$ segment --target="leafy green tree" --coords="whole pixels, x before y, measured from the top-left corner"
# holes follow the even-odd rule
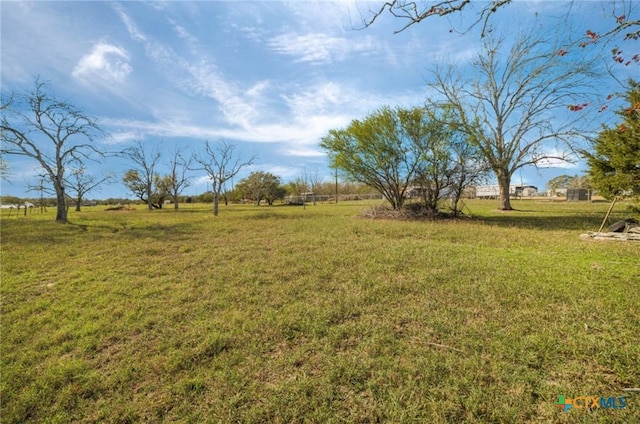
[[[547,182],[547,186],[553,195],[557,190],[564,189],[568,188],[569,184],[573,177],[569,175],[564,174],[559,176],[558,176],[551,179]]]
[[[433,109],[419,107],[390,109],[384,108],[362,121],[354,121],[345,130],[333,130],[323,139],[322,146],[328,151],[332,166],[342,170],[352,179],[373,188],[382,194],[395,210],[402,207],[407,194],[415,194],[422,198],[427,212],[432,215],[438,213],[438,203],[446,195],[454,198],[454,212],[458,213],[457,205],[464,188],[477,181],[485,167],[476,147],[468,142],[467,135],[459,124],[455,109],[448,106],[441,106]]]
[[[628,106],[617,111],[616,114],[621,118],[621,122],[612,127],[604,126],[597,137],[593,142],[591,151],[583,151],[588,163],[590,176],[594,187],[606,198],[623,197],[640,197],[640,83],[630,80],[628,90],[625,96]]]
[[[591,189],[593,188],[590,175],[576,175],[569,179],[567,186],[569,188],[576,188]]]
[[[268,172],[258,171],[253,172],[247,177],[243,179],[236,185],[235,189],[245,197],[251,198],[258,207],[262,200],[266,200],[269,205],[272,205],[274,200],[284,197],[285,189],[281,186],[280,177]]]
[[[447,105],[442,105],[436,109],[416,108],[406,111],[399,111],[399,116],[403,126],[407,131],[407,135],[416,147],[419,154],[419,165],[416,173],[415,182],[418,186],[427,212],[433,215],[437,214],[440,202],[444,197],[451,198],[454,216],[458,214],[458,204],[464,190],[471,185],[477,183],[481,177],[485,174],[487,169],[477,147],[468,142],[468,137],[462,130],[454,108]]]
[[[411,129],[402,127],[398,111],[385,107],[370,115],[363,120],[353,120],[347,128],[330,130],[328,135],[322,138],[321,147],[327,151],[332,168],[336,168],[345,172],[349,178],[373,188],[380,193],[391,205],[394,210],[402,207],[409,187],[412,183],[419,165],[420,153],[408,135]]]
[[[161,209],[165,199],[169,194],[165,189],[170,183],[169,176],[161,177],[157,174],[153,174],[149,177],[135,169],[130,169],[123,175],[123,183],[135,196],[148,205],[149,210],[156,209]]]
[[[161,208],[161,203],[153,200],[158,190],[157,185],[159,181],[159,177],[155,171],[161,156],[158,148],[156,147],[150,151],[147,150],[142,142],[137,140],[134,145],[124,150],[121,154],[133,163],[134,167],[126,172],[123,179],[123,183],[130,189],[132,193],[147,204],[148,210],[155,208]]]
[[[410,141],[412,147],[416,152],[418,161],[413,182],[418,187],[414,187],[420,194],[427,210],[432,214],[437,213],[438,205],[442,191],[448,187],[449,181],[447,177],[452,158],[449,148],[449,142],[451,134],[450,127],[431,113],[423,108],[413,108],[411,109],[398,109],[397,113],[402,131]]]
[[[553,196],[559,189],[576,188],[593,189],[590,176],[586,175],[576,175],[572,176],[565,174],[557,176],[551,179],[547,182],[547,186]]]
[[[214,200],[214,196],[213,192],[209,191],[207,191],[196,196],[196,201],[202,203],[212,203]]]
[[[449,197],[451,201],[451,208],[454,216],[458,216],[461,211],[460,206],[460,201],[466,189],[482,183],[490,172],[490,168],[484,158],[481,151],[476,144],[470,143],[465,133],[460,131],[455,117],[453,123],[450,123],[451,129],[449,141],[450,161],[450,166],[446,171],[449,184]]]

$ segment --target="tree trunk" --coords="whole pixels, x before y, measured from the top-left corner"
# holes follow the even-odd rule
[[[174,210],[178,210],[179,209],[179,205],[177,199],[177,195],[174,199]]]
[[[67,212],[65,195],[63,187],[56,187],[56,222],[61,223],[68,223],[67,216]]]
[[[152,189],[151,184],[147,184],[146,190],[147,198],[147,206],[149,211],[153,210],[154,208],[152,198]]]
[[[510,180],[511,176],[505,173],[501,173],[503,174],[498,176],[498,180],[500,195],[500,200],[499,209],[502,210],[513,210],[513,209],[510,203],[509,188],[510,190]]]
[[[81,207],[82,197],[80,196],[78,196],[75,202],[76,204],[75,210],[76,212],[80,212],[81,211]]]
[[[219,193],[215,193],[214,196],[214,203],[213,212],[214,216],[218,216],[219,208],[220,195]]]

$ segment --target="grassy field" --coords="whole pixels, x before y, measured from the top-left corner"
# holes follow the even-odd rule
[[[100,207],[70,215],[71,225],[53,224],[53,212],[2,218],[1,423],[136,423],[140,422],[345,423],[461,423],[609,423],[640,422],[640,394],[622,391],[640,385],[640,243],[580,241],[579,233],[598,228],[608,204],[513,202],[519,212],[495,212],[496,201],[468,202],[474,219],[434,222],[367,220],[357,217],[368,205],[357,202],[300,207],[228,206],[214,219],[208,205],[194,205],[180,210],[107,212]],[[558,396],[625,397],[626,408],[559,411]]]

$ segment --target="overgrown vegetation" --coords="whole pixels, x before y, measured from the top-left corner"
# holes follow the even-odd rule
[[[618,197],[635,198],[636,202],[640,202],[640,84],[630,79],[628,83],[629,87],[625,95],[628,105],[616,113],[622,120],[612,128],[604,126],[592,145],[593,151],[583,151],[589,166],[589,172],[594,185],[603,196],[611,199]]]
[[[307,208],[230,206],[214,221],[207,205],[185,205],[179,210],[106,212],[101,210],[70,212],[71,225],[54,225],[53,212],[2,219],[1,397],[3,423],[45,422],[116,423],[139,422],[566,422],[636,422],[640,420],[639,395],[622,391],[640,382],[640,329],[638,244],[584,242],[577,234],[599,227],[607,204],[512,202],[517,210],[505,215],[494,210],[495,202],[466,202],[476,219],[433,222],[365,220],[356,217],[367,206],[358,202],[319,205]],[[563,413],[555,405],[559,396],[626,396],[626,409],[571,410]]]
[[[480,151],[470,144],[465,133],[459,129],[454,110],[441,105],[433,109],[415,107],[410,109],[385,107],[371,114],[363,120],[354,120],[344,129],[333,129],[321,140],[321,145],[327,152],[332,167],[343,171],[348,179],[370,187],[378,192],[387,200],[394,211],[402,212],[406,200],[410,197],[421,197],[424,208],[429,215],[438,215],[438,204],[446,197],[453,199],[454,211],[458,212],[457,206],[464,190],[482,180],[488,169],[482,162]]]

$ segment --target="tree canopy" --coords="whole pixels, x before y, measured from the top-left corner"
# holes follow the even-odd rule
[[[631,80],[625,98],[629,104],[616,112],[622,121],[613,126],[604,126],[592,144],[592,150],[583,152],[587,160],[593,184],[600,194],[608,198],[621,197],[640,197],[640,83]]]
[[[559,45],[533,34],[523,32],[515,38],[508,52],[505,52],[505,38],[490,36],[485,38],[482,49],[472,61],[473,75],[464,74],[454,65],[442,66],[435,68],[430,86],[449,107],[453,108],[459,121],[460,130],[466,133],[469,141],[476,146],[495,175],[500,187],[500,210],[510,210],[509,187],[513,173],[524,166],[535,165],[551,159],[567,160],[569,154],[563,153],[584,133],[580,130],[585,121],[578,113],[573,116],[561,116],[567,109],[567,102],[586,103],[592,75],[590,64],[585,61],[574,62],[562,55],[558,55]],[[438,107],[440,99],[430,100],[434,107]]]
[[[56,222],[67,223],[66,193],[67,183],[67,170],[83,166],[84,162],[100,152],[96,147],[95,141],[105,135],[95,119],[85,114],[77,107],[65,101],[60,100],[48,93],[47,84],[36,78],[32,91],[3,96],[1,128],[0,135],[2,141],[0,156],[9,155],[18,155],[33,159],[44,171],[55,192],[56,198]]]
[[[399,107],[394,109],[387,107],[381,109],[362,120],[354,120],[346,129],[332,130],[322,140],[321,145],[328,153],[332,166],[346,173],[349,178],[372,188],[381,193],[394,210],[401,208],[409,195],[422,198],[428,214],[433,215],[438,212],[438,203],[445,194],[457,201],[463,189],[476,180],[482,171],[476,148],[469,144],[465,133],[460,131],[454,108],[443,106],[435,109],[416,107],[408,109]]]
[[[161,192],[159,185],[160,178],[156,171],[161,155],[157,146],[151,150],[147,149],[142,141],[136,140],[132,146],[124,150],[121,154],[128,159],[134,164],[135,167],[126,172],[123,178],[123,182],[130,191],[147,204],[148,209],[161,208],[167,192]]]
[[[272,173],[261,171],[254,171],[247,177],[243,179],[237,184],[235,188],[242,196],[247,197],[253,200],[255,204],[259,206],[262,200],[266,200],[269,205],[272,205],[274,200],[284,197],[285,191],[281,184],[280,178]]]
[[[377,189],[395,210],[403,205],[408,187],[412,182],[419,164],[419,152],[409,136],[411,134],[410,123],[402,119],[401,109],[393,109],[386,107],[375,112],[362,120],[354,120],[345,129],[332,129],[321,141],[321,147],[327,151],[332,167],[342,170],[351,179]],[[415,134],[418,138],[423,134]]]

